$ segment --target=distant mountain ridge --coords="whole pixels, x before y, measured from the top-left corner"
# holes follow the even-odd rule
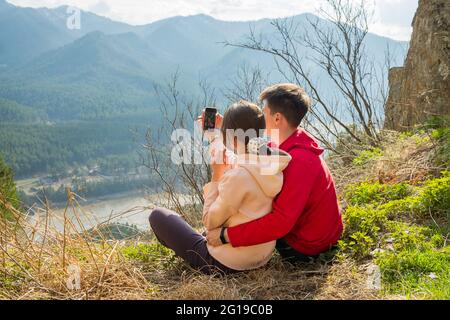
[[[150,42],[154,40],[161,41],[160,37],[171,39],[178,36],[180,32],[193,35],[181,43],[188,44],[190,40],[193,44],[205,40],[208,33],[208,25],[214,27],[213,33],[208,34],[214,36],[226,34],[228,28],[228,34],[241,34],[248,30],[248,23],[230,23],[220,21],[205,15],[199,15],[183,17],[179,16],[157,21],[148,25],[134,26],[119,22],[85,11],[80,10],[81,29],[67,29],[67,19],[72,14],[67,12],[68,6],[63,6],[52,9],[44,8],[30,8],[13,6],[4,0],[0,0],[0,63],[9,66],[16,66],[29,61],[43,53],[57,48],[69,43],[94,31],[98,31],[108,34],[115,34],[133,32]],[[168,33],[168,37],[163,33]]]
[[[131,138],[128,129],[138,126],[142,129],[150,125],[159,123],[158,98],[154,89],[159,85],[166,83],[174,72],[179,72],[179,90],[191,98],[201,94],[197,84],[200,79],[205,80],[218,93],[217,102],[220,108],[228,102],[221,92],[228,87],[239,66],[259,67],[263,73],[269,75],[269,82],[286,81],[278,72],[273,57],[262,53],[224,45],[224,41],[239,42],[244,40],[251,27],[254,31],[273,38],[271,20],[266,19],[250,22],[235,22],[221,21],[205,15],[179,16],[140,26],[133,26],[83,11],[81,13],[81,30],[71,30],[66,27],[67,7],[37,9],[16,7],[0,0],[0,117],[0,134],[5,130],[11,135],[16,131],[21,132],[21,136],[13,136],[7,141],[0,140],[0,150],[10,150],[5,158],[15,169],[20,168],[27,174],[53,165],[28,152],[31,147],[23,141],[22,136],[34,135],[33,148],[37,149],[50,144],[39,137],[47,137],[48,126],[53,126],[57,132],[65,132],[65,128],[70,128],[72,144],[76,142],[76,135],[90,138],[66,148],[80,150],[97,150],[98,127],[122,131],[115,139],[121,144],[113,142],[101,155],[127,153],[131,147],[123,148]],[[377,62],[384,63],[384,51],[387,46],[402,53],[407,50],[405,43],[369,34],[366,45]],[[290,18],[295,23],[302,24],[307,28],[306,19],[311,14],[303,14]],[[80,152],[79,162],[99,155],[94,152]],[[69,150],[62,163],[73,161]],[[311,66],[311,73],[318,78],[321,72]],[[64,145],[65,133],[60,137],[54,137],[63,140],[53,143]],[[326,81],[322,81],[323,90],[328,90]],[[40,149],[37,154],[48,154]],[[18,161],[23,165],[14,165]]]
[[[97,108],[111,92],[123,96],[114,100],[131,107],[141,107],[154,104],[153,86],[164,81],[178,69],[182,75],[181,86],[191,93],[195,83],[201,77],[209,79],[212,85],[224,87],[241,63],[260,67],[267,73],[274,73],[276,66],[272,57],[247,50],[224,46],[223,41],[240,41],[249,32],[250,24],[254,31],[271,34],[271,20],[267,19],[251,22],[233,22],[221,21],[205,15],[167,18],[147,25],[133,26],[111,20],[85,11],[81,11],[81,30],[69,30],[66,25],[67,7],[31,9],[12,6],[3,0],[0,7],[0,65],[3,71],[0,75],[0,97],[33,107],[44,109],[50,117],[58,115],[55,119],[78,119],[81,110]],[[401,43],[370,34],[368,38],[377,45],[372,45],[374,53],[385,48],[384,44],[398,47]],[[303,14],[292,18],[297,23],[305,23],[309,14]],[[281,78],[276,76],[270,79],[276,81]],[[91,100],[78,97],[91,96]]]
[[[44,52],[54,49],[71,42],[78,38],[83,36],[92,31],[101,31],[107,33],[121,33],[131,31],[132,27],[126,24],[113,21],[107,18],[101,17],[89,12],[82,11],[83,26],[80,30],[67,28],[67,19],[69,15],[67,12],[67,5],[53,9],[43,8],[36,9],[32,8],[15,7],[4,0],[0,0],[0,60],[2,64],[15,65],[28,61]]]

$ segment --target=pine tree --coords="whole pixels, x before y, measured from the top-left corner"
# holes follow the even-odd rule
[[[13,172],[5,163],[0,156],[0,215],[10,218],[12,214],[6,207],[2,202],[8,203],[17,208],[19,204],[19,200],[17,195],[16,186],[14,182],[14,177]]]

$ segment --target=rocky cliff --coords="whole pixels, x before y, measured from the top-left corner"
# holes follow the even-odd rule
[[[419,6],[413,21],[413,32],[409,50],[404,67],[392,68],[389,74],[390,90],[389,97],[385,108],[386,114],[385,128],[404,131],[434,115],[443,115],[450,116],[450,44],[449,40],[450,20],[450,0],[419,0]]]

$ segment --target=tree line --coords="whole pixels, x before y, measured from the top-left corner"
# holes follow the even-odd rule
[[[157,182],[156,180],[148,177],[137,178],[131,177],[122,177],[96,181],[88,181],[84,178],[78,178],[73,181],[70,190],[80,197],[90,199],[103,196],[120,193],[134,191],[138,192],[147,189],[151,189],[155,187]],[[44,187],[39,190],[36,195],[28,195],[22,191],[19,192],[20,201],[27,206],[31,206],[35,203],[39,203],[39,199],[41,200],[46,199],[54,203],[66,203],[68,199],[67,194],[67,186],[62,184],[58,188],[50,187]]]
[[[133,139],[132,128],[120,122],[112,121],[110,122],[78,122],[62,124],[18,124],[4,123],[0,124],[0,152],[15,173],[17,178],[26,177],[34,174],[45,173],[51,174],[64,172],[70,167],[75,167],[99,160],[103,167],[111,171],[113,166],[118,165],[130,166],[132,160],[128,160],[136,149]],[[115,161],[108,165],[108,160]],[[114,159],[114,155],[119,157]]]

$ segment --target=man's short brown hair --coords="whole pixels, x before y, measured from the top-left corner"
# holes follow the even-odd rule
[[[266,89],[261,93],[260,98],[261,101],[266,100],[270,108],[271,114],[280,113],[287,119],[288,123],[294,127],[298,127],[308,111],[311,105],[311,101],[305,90],[297,85],[288,83],[286,84],[279,84],[271,86]]]

